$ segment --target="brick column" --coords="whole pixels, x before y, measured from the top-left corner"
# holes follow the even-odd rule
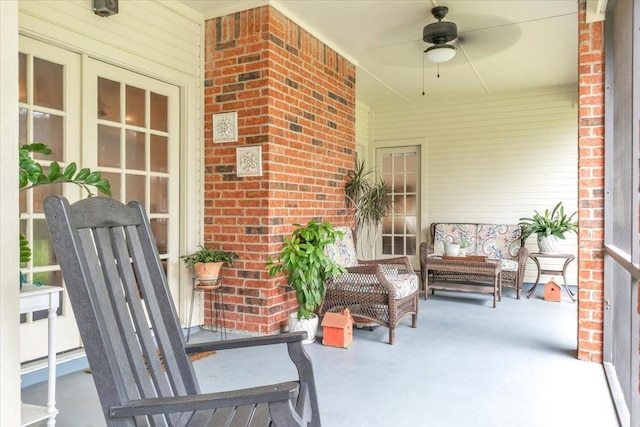
[[[283,291],[284,277],[269,278],[265,266],[268,256],[277,257],[285,237],[291,235],[293,223],[305,223],[314,218],[340,225],[348,223],[343,188],[347,171],[352,167],[355,148],[355,66],[272,7],[265,6],[206,21],[205,44],[205,132],[204,245],[236,251],[240,257],[234,268],[225,270],[225,319],[229,328],[250,333],[268,334],[278,331],[286,322],[288,314],[298,309],[295,294]],[[238,177],[236,173],[236,147],[262,146],[263,175],[259,177]],[[213,143],[212,113],[238,112],[238,142]]]
[[[604,212],[604,21],[586,24],[586,4],[584,0],[580,0],[579,9],[579,167],[578,194],[579,218],[579,240],[578,269],[579,273],[578,302],[578,358],[602,363],[603,353],[603,328]]]

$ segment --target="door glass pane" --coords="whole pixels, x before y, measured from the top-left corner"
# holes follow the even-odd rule
[[[154,135],[150,135],[150,170],[153,172],[168,172],[168,147],[167,138],[165,137]]]
[[[34,153],[34,158],[41,159],[45,159],[53,161],[63,161],[64,157],[63,126],[64,126],[63,117],[61,116],[35,111],[33,113],[33,142],[42,143],[46,144],[52,151],[52,155],[43,155],[38,153]]]
[[[125,201],[121,198],[121,177],[119,173],[101,172],[101,176],[105,179],[109,181],[113,199],[123,202]]]
[[[156,241],[157,248],[159,253],[162,254],[167,252],[168,236],[168,223],[167,219],[161,219],[157,218],[150,220],[150,226]]]
[[[28,110],[25,108],[19,108],[19,143],[22,145],[27,143],[27,130],[28,114]]]
[[[27,92],[27,55],[23,53],[19,53],[19,102],[24,102],[24,103],[28,102]]]
[[[168,178],[152,177],[150,179],[150,213],[168,213]]]
[[[32,250],[32,261],[34,267],[39,267],[57,264],[57,259],[50,243],[50,238],[45,219],[33,219],[33,236],[31,240]]]
[[[36,213],[43,213],[43,203],[46,198],[50,195],[59,195],[63,194],[63,183],[58,183],[56,184],[51,184],[43,185],[35,187],[31,190],[33,197],[33,205],[32,210]],[[48,168],[43,168],[44,173],[49,173]]]
[[[63,66],[46,60],[35,57],[33,63],[34,104],[37,105],[60,110],[63,110]]]
[[[121,122],[120,91],[120,83],[100,77],[98,79],[98,119],[107,120],[120,123]]]
[[[134,175],[126,174],[126,202],[133,201],[140,201],[144,206],[145,202],[145,176],[139,175]]]
[[[118,168],[121,166],[120,141],[120,129],[114,127],[102,125],[98,125],[98,165],[100,166]]]
[[[150,95],[150,107],[151,119],[150,127],[155,130],[162,131],[168,131],[168,97],[151,92]]]
[[[142,89],[127,85],[126,88],[126,124],[130,125],[141,126],[141,127],[145,126],[145,91]]]
[[[128,130],[126,132],[126,168],[140,170],[145,170],[145,133],[136,131]]]

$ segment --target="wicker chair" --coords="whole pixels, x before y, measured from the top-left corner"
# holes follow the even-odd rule
[[[396,326],[405,315],[412,314],[412,328],[417,327],[418,299],[418,278],[406,256],[379,260],[363,261],[357,259],[354,234],[349,227],[336,227],[343,232],[343,239],[324,249],[329,256],[347,269],[347,273],[331,279],[326,283],[326,295],[319,311],[321,315],[327,312],[341,312],[347,307],[355,319],[356,318],[389,328],[389,344],[394,345]]]

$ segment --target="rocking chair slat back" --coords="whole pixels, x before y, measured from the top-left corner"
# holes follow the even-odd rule
[[[191,426],[228,425],[306,425],[311,417],[298,411],[308,408],[310,399],[307,393],[298,393],[300,382],[279,383],[272,388],[257,388],[201,395],[176,311],[173,304],[162,265],[144,208],[138,201],[125,205],[112,199],[93,197],[70,205],[64,197],[52,196],[45,200],[44,209],[52,239],[95,381],[105,418],[109,426]],[[291,336],[286,342],[295,364],[299,362],[304,366],[298,370],[305,379],[304,391],[313,380],[310,362],[300,343],[304,336]],[[313,391],[313,411],[317,412],[317,400]],[[317,414],[310,425],[320,426]],[[306,402],[294,402],[299,394]],[[230,341],[221,347],[234,347]],[[275,422],[276,416],[286,421]]]

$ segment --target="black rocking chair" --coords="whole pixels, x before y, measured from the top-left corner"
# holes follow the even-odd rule
[[[304,332],[195,344],[186,344],[170,294],[163,268],[145,211],[140,203],[132,202],[127,205],[108,198],[92,197],[70,205],[64,197],[50,196],[45,200],[44,209],[52,241],[75,314],[107,424],[111,426],[307,426],[321,426],[311,361],[300,341],[307,336]],[[289,356],[297,368],[298,376],[294,381],[230,391],[201,394],[189,354],[197,352],[286,343]]]

